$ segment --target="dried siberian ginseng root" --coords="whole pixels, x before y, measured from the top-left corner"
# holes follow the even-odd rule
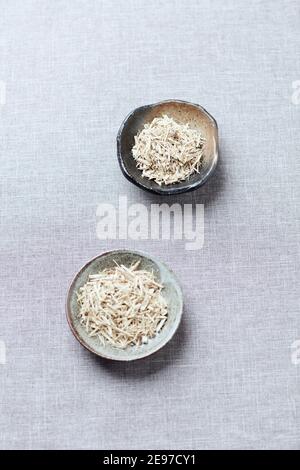
[[[114,347],[123,349],[129,346],[141,345],[160,332],[166,322],[168,313],[166,301],[161,293],[164,286],[155,281],[154,273],[138,269],[139,262],[129,268],[118,264],[114,267],[89,276],[88,280],[84,286],[80,288],[77,294],[80,321],[91,337],[98,337],[100,342],[104,345],[108,343]]]
[[[160,185],[168,185],[188,179],[194,172],[198,172],[203,160],[205,139],[198,130],[192,129],[189,124],[181,124],[166,115],[156,118],[150,124],[145,124],[143,129],[135,136],[135,144],[132,150],[132,155],[136,162],[137,166],[142,172],[142,176],[147,178],[153,180]]]

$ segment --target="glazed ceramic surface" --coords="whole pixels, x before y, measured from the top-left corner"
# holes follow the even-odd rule
[[[117,138],[117,150],[119,163],[122,171],[126,178],[134,184],[146,190],[156,193],[166,195],[181,193],[196,189],[205,183],[212,174],[217,165],[218,157],[218,129],[216,121],[205,109],[198,105],[178,100],[170,100],[140,107],[131,112],[121,125]],[[190,178],[182,182],[170,185],[159,185],[154,181],[142,176],[142,172],[137,168],[136,163],[132,155],[132,149],[134,145],[134,136],[140,131],[146,123],[150,123],[155,118],[166,114],[181,123],[189,123],[191,127],[200,131],[206,140],[203,163],[198,173],[193,174]]]
[[[181,289],[179,284],[173,273],[162,263],[143,253],[123,250],[117,250],[104,253],[88,262],[77,274],[71,284],[68,294],[66,308],[67,317],[71,330],[80,343],[89,350],[98,355],[110,359],[128,361],[143,358],[157,351],[161,348],[171,339],[178,327],[182,316],[183,302]],[[157,280],[165,286],[161,293],[166,299],[168,306],[168,318],[160,333],[157,335],[146,344],[139,346],[134,346],[123,349],[115,348],[108,344],[103,346],[97,338],[89,336],[85,329],[80,323],[78,317],[79,309],[77,301],[76,293],[80,287],[86,283],[90,274],[93,274],[108,268],[115,266],[115,262],[122,264],[128,267],[140,259],[140,264],[139,268],[151,271],[153,270]]]

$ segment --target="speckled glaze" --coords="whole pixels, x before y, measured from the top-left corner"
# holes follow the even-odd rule
[[[173,273],[161,262],[152,258],[144,253],[124,250],[117,250],[104,253],[91,260],[77,273],[70,286],[67,297],[66,308],[67,320],[72,331],[77,340],[86,348],[99,356],[109,359],[123,361],[130,361],[142,358],[148,356],[162,348],[174,335],[179,325],[181,319],[183,307],[183,301],[182,292],[179,284]],[[145,345],[129,347],[124,350],[115,348],[109,345],[103,346],[97,338],[90,338],[87,333],[78,320],[78,314],[79,310],[76,295],[79,288],[85,284],[90,274],[96,273],[106,268],[115,266],[115,261],[128,267],[137,260],[141,260],[140,269],[153,270],[156,277],[165,287],[162,292],[168,304],[168,318],[166,323],[159,334],[152,339]]]
[[[199,105],[177,100],[169,100],[153,104],[140,107],[129,114],[120,127],[117,138],[117,154],[120,167],[125,177],[134,184],[143,189],[157,194],[168,195],[182,193],[194,190],[203,185],[213,173],[216,167],[218,159],[218,128],[215,119],[203,108]],[[199,172],[192,175],[188,180],[170,185],[159,185],[154,181],[142,177],[142,172],[136,166],[135,160],[132,155],[132,149],[134,145],[134,136],[143,128],[144,124],[151,122],[154,118],[162,116],[166,114],[179,122],[185,123],[189,123],[192,128],[199,129],[207,142],[205,147],[204,160]]]

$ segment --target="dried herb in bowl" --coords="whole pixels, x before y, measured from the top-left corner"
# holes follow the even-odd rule
[[[188,179],[193,173],[198,172],[202,162],[204,154],[205,139],[199,131],[191,128],[189,124],[181,124],[166,115],[163,115],[144,125],[143,129],[135,136],[135,144],[132,150],[132,155],[136,162],[137,166],[142,172],[142,176],[154,181],[160,185],[170,185]]]
[[[80,322],[85,328],[89,335],[97,337],[103,346],[108,343],[114,347],[124,349],[129,346],[139,346],[155,336],[161,331],[167,319],[168,314],[167,303],[162,294],[163,286],[156,281],[153,272],[138,269],[139,261],[128,268],[123,265],[116,264],[114,268],[105,269],[97,274],[89,275],[89,280],[77,291],[77,299],[79,306],[79,314]]]

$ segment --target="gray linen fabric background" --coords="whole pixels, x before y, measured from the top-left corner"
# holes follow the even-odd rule
[[[0,112],[1,187],[1,308],[0,341],[7,354],[0,365],[0,447],[11,449],[169,448],[198,449],[300,449],[299,405],[299,366],[292,359],[292,344],[299,339],[299,256],[300,106],[292,84],[300,79],[300,4],[298,0],[224,0],[123,0],[119,1],[73,0],[0,0],[0,81],[2,89]],[[129,111],[140,105],[170,98],[176,98],[201,103],[219,123],[221,158],[215,177],[197,192],[165,200],[172,202],[205,204],[205,238],[202,250],[186,251],[184,241],[124,240],[99,240],[96,233],[98,204],[109,201],[117,207],[119,196],[127,196],[129,205],[139,201],[149,207],[163,199],[144,193],[124,179],[117,164],[115,139],[120,123]],[[164,260],[177,274],[184,290],[185,308],[182,326],[174,339],[162,352],[141,362],[126,364],[104,362],[83,349],[73,338],[66,323],[64,307],[67,289],[73,275],[87,260],[105,250],[119,247],[138,248]]]

